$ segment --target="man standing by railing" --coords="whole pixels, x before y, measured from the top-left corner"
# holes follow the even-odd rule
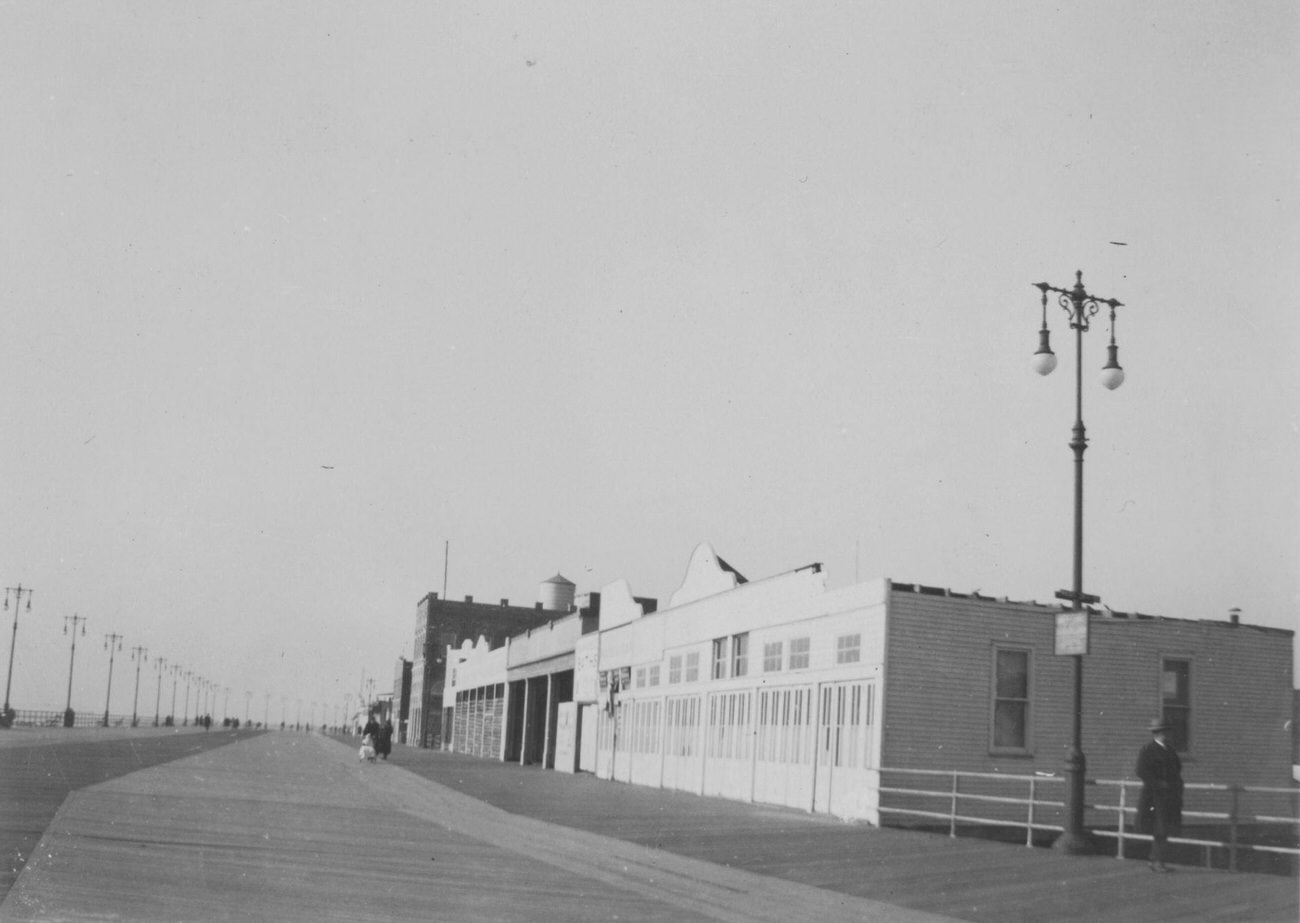
[[[1164,718],[1151,722],[1150,730],[1153,739],[1142,747],[1138,756],[1136,772],[1143,784],[1137,811],[1137,827],[1139,832],[1153,836],[1149,867],[1152,871],[1161,872],[1173,871],[1164,863],[1167,838],[1180,832],[1183,795],[1183,783],[1181,775],[1181,762],[1170,739],[1171,726]]]

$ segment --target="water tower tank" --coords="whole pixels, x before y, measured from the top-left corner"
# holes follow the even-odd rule
[[[575,584],[565,578],[558,572],[554,577],[542,582],[539,588],[539,599],[543,609],[567,612],[572,608],[575,596]]]

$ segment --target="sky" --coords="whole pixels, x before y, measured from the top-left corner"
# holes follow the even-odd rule
[[[1060,367],[1044,379],[1030,369],[1043,315],[1037,281],[1120,300],[1114,333],[1127,380],[1113,393],[1097,383],[1111,330],[1104,311],[1082,338],[1085,459],[1084,587],[1113,609],[1193,619],[1225,619],[1294,630],[1300,591],[1300,311],[1300,99],[1300,6],[1284,2],[1183,2],[1171,3],[275,3],[8,4],[0,8],[0,337],[0,585],[35,589],[18,617],[10,702],[17,708],[64,708],[118,714],[167,712],[174,665],[220,687],[213,714],[332,721],[368,678],[387,692],[398,656],[411,657],[417,603],[427,592],[532,605],[541,582],[559,571],[583,593],[626,578],[635,594],[667,600],[703,540],[751,580],[822,561],[832,588],[883,577],[1044,603],[1071,584],[1075,338],[1055,302],[1047,312]],[[65,627],[73,614],[86,618],[74,655]],[[106,635],[122,636],[110,681]]]

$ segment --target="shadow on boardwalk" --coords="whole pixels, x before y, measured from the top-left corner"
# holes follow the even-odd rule
[[[1152,875],[1144,863],[1102,856],[1070,858],[1045,850],[988,841],[846,823],[801,812],[642,787],[439,752],[397,746],[390,760],[394,765],[515,814],[604,835],[696,859],[909,908],[974,921],[1030,921],[1169,920],[1294,921],[1300,918],[1300,900],[1295,879],[1187,868],[1171,875]]]

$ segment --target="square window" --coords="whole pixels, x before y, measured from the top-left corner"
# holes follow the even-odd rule
[[[856,634],[837,637],[836,648],[836,664],[858,663],[861,658],[861,634]]]
[[[790,645],[789,666],[791,670],[809,668],[810,637],[791,639]]]
[[[778,641],[764,644],[763,668],[764,672],[776,672],[781,670],[783,658],[783,642]]]

